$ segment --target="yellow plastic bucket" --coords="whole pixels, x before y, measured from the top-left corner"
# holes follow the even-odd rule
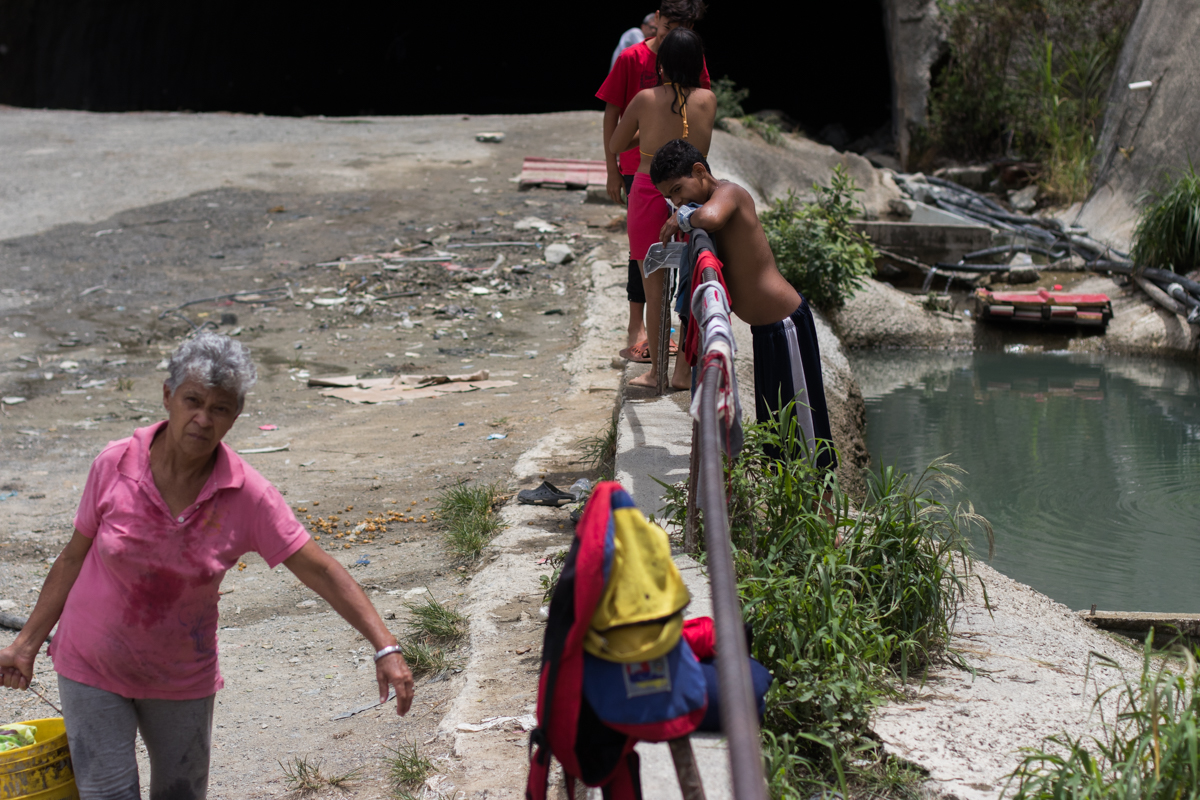
[[[0,752],[0,800],[78,800],[79,796],[75,785],[64,722],[62,718],[35,720],[23,723],[37,727],[35,744]]]

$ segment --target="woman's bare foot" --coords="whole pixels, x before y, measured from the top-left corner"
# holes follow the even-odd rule
[[[691,382],[687,379],[680,379],[674,376],[670,379],[670,388],[676,390],[691,390]]]
[[[628,385],[647,388],[656,389],[658,380],[656,371],[651,370],[639,376],[629,379]]]

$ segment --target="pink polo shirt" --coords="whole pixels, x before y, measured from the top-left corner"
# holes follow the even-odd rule
[[[310,538],[277,489],[225,444],[219,444],[214,470],[194,503],[174,518],[153,481],[149,457],[150,444],[166,422],[135,430],[132,437],[109,443],[92,465],[74,523],[79,533],[94,540],[67,600],[50,650],[56,672],[72,680],[129,698],[186,700],[207,697],[223,687],[217,654],[218,589],[224,575],[246,552],[255,551],[273,568],[299,550]]]

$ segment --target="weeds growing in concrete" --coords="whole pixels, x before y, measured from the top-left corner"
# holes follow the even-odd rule
[[[1097,695],[1093,708],[1105,724],[1099,737],[1073,737],[1065,733],[1046,738],[1042,747],[1027,749],[1020,767],[1011,775],[1004,794],[1018,800],[1049,800],[1068,797],[1083,800],[1112,800],[1130,798],[1172,799],[1200,797],[1200,670],[1196,669],[1200,650],[1176,645],[1165,653],[1154,653],[1152,633],[1145,642],[1140,676],[1124,676],[1122,681]],[[1088,673],[1095,666],[1121,671],[1120,664],[1094,651],[1090,656]],[[1173,662],[1157,668],[1151,660],[1163,654]]]
[[[495,508],[501,497],[500,488],[495,484],[475,485],[460,483],[444,491],[437,499],[437,516],[443,526],[443,538],[449,550],[455,557],[470,561],[477,560],[488,543],[504,527],[495,513]]]
[[[430,674],[437,675],[458,667],[459,662],[451,657],[443,647],[426,642],[411,639],[400,642],[401,654],[416,679]]]
[[[305,795],[314,793],[326,786],[343,789],[361,774],[361,769],[355,769],[343,774],[328,776],[321,772],[319,760],[310,762],[307,755],[300,757],[294,757],[290,763],[278,762],[282,770],[288,790]]]
[[[578,443],[582,450],[582,461],[598,473],[598,480],[612,480],[614,473],[617,442],[617,419],[615,414],[608,424],[595,436],[583,438]]]
[[[405,607],[409,610],[411,617],[409,624],[410,636],[419,640],[449,643],[458,642],[465,634],[465,627],[468,621],[467,617],[458,611],[443,604],[429,593],[424,603],[406,603]]]
[[[386,748],[390,754],[383,757],[389,771],[389,780],[396,796],[404,800],[415,796],[414,792],[418,791],[421,785],[435,769],[432,761],[421,752],[415,741],[410,741],[393,748]]]
[[[865,735],[871,709],[895,692],[895,683],[920,674],[949,640],[949,623],[970,575],[970,550],[965,529],[977,526],[991,542],[991,526],[969,506],[948,507],[940,498],[944,490],[960,488],[954,476],[960,470],[940,459],[919,476],[907,476],[886,468],[870,476],[867,501],[854,513],[835,476],[817,471],[803,446],[790,405],[772,423],[748,425],[742,455],[727,468],[731,536],[745,617],[754,631],[752,652],[777,678],[767,698],[763,745],[772,797],[809,797],[815,792],[863,788],[881,796],[913,796],[917,779],[913,770],[888,760]],[[782,451],[781,460],[767,455]]]
[[[817,201],[810,204],[801,203],[793,193],[777,201],[761,218],[763,227],[781,273],[813,305],[822,309],[838,308],[863,285],[863,280],[874,272],[875,251],[869,240],[849,223],[856,216],[854,198],[859,189],[847,171],[839,164],[835,169],[829,187],[813,186]]]
[[[1133,260],[1140,265],[1172,270],[1182,275],[1200,267],[1200,176],[1189,160],[1188,168],[1169,180],[1166,189],[1160,192],[1147,194],[1142,200],[1146,203],[1140,215],[1134,235]]]

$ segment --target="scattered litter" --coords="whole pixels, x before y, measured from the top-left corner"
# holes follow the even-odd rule
[[[529,646],[524,646],[526,647],[519,648],[515,650],[515,655],[523,655],[529,652],[532,648]]]
[[[327,307],[340,305],[345,303],[347,299],[346,297],[339,297],[337,298],[313,298],[311,302],[315,305]]]
[[[568,245],[560,243],[554,243],[545,248],[545,259],[549,264],[556,265],[568,263],[574,260],[575,255],[573,250]]]
[[[515,230],[535,230],[545,233],[558,231],[558,227],[546,221],[534,216],[530,216],[522,219],[517,222],[513,226]]]
[[[503,132],[480,132],[475,134],[476,141],[484,143],[502,143],[507,135]]]
[[[536,718],[531,713],[517,717],[511,716],[490,717],[485,719],[478,724],[466,723],[460,723],[456,726],[456,730],[467,732],[480,732],[492,729],[514,721],[522,730],[527,732],[532,730],[537,726]]]
[[[428,593],[428,589],[425,587],[417,587],[402,593],[405,599],[416,597],[420,595]]]
[[[471,295],[486,295],[491,294],[491,290],[489,288],[480,286],[474,286],[469,289]]]
[[[290,443],[279,446],[243,449],[235,451],[239,454],[260,454],[286,451],[290,449]]]
[[[100,285],[92,286],[80,292],[79,297],[85,297],[91,294],[101,290],[106,287],[102,284]]]
[[[532,359],[536,358],[538,355],[538,350],[527,350],[523,352],[527,358]]]
[[[371,563],[369,559],[365,556],[361,556],[356,562],[354,562],[353,566],[367,566]]]
[[[540,606],[538,614],[540,619],[544,620],[548,620],[549,614],[549,610],[548,606]]]
[[[296,608],[300,608],[304,609],[316,607],[317,601],[313,599],[307,599],[296,604]]]
[[[566,315],[562,308],[552,308],[546,310],[542,312],[544,316],[562,315]]]
[[[18,396],[9,396],[5,397],[0,397],[0,403],[7,405],[14,405],[26,402],[27,398]]]
[[[590,481],[585,478],[580,478],[569,487],[568,492],[574,495],[576,501],[581,500],[590,495],[592,488]]]
[[[466,423],[464,422],[459,422],[453,427],[461,427],[465,426]]]
[[[382,705],[389,702],[395,698],[395,691],[390,691],[387,699],[383,701],[377,701],[357,707],[348,711],[344,711],[332,718],[333,721],[350,718],[355,715]],[[325,677],[333,677],[329,675]]]
[[[258,426],[259,430],[266,431],[274,431],[278,430],[278,426],[273,424],[268,424],[266,425],[262,425]]]
[[[321,392],[322,396],[333,397],[355,403],[409,402],[413,400],[440,396],[444,394],[468,392],[515,385],[512,381],[489,380],[488,370],[481,370],[471,374],[449,374],[397,375],[391,378],[354,379],[350,382],[351,376],[341,376],[310,379],[310,385],[330,385],[340,387]]]
[[[607,181],[607,168],[605,162],[601,160],[560,159],[533,157],[526,157],[523,162],[522,170],[517,179],[521,190],[536,186],[584,189],[590,186],[604,188]]]
[[[14,497],[18,494],[14,489],[5,494],[0,492],[0,501],[3,501],[9,498]]]
[[[1132,82],[1128,84],[1128,89],[1132,91],[1136,91],[1150,89],[1153,85],[1153,81],[1145,80],[1141,81]]]
[[[486,437],[488,441],[489,440],[502,440],[507,438],[507,434],[493,433]]]
[[[299,463],[299,467],[308,467],[313,465],[317,463],[317,459],[313,459],[308,461]]]

